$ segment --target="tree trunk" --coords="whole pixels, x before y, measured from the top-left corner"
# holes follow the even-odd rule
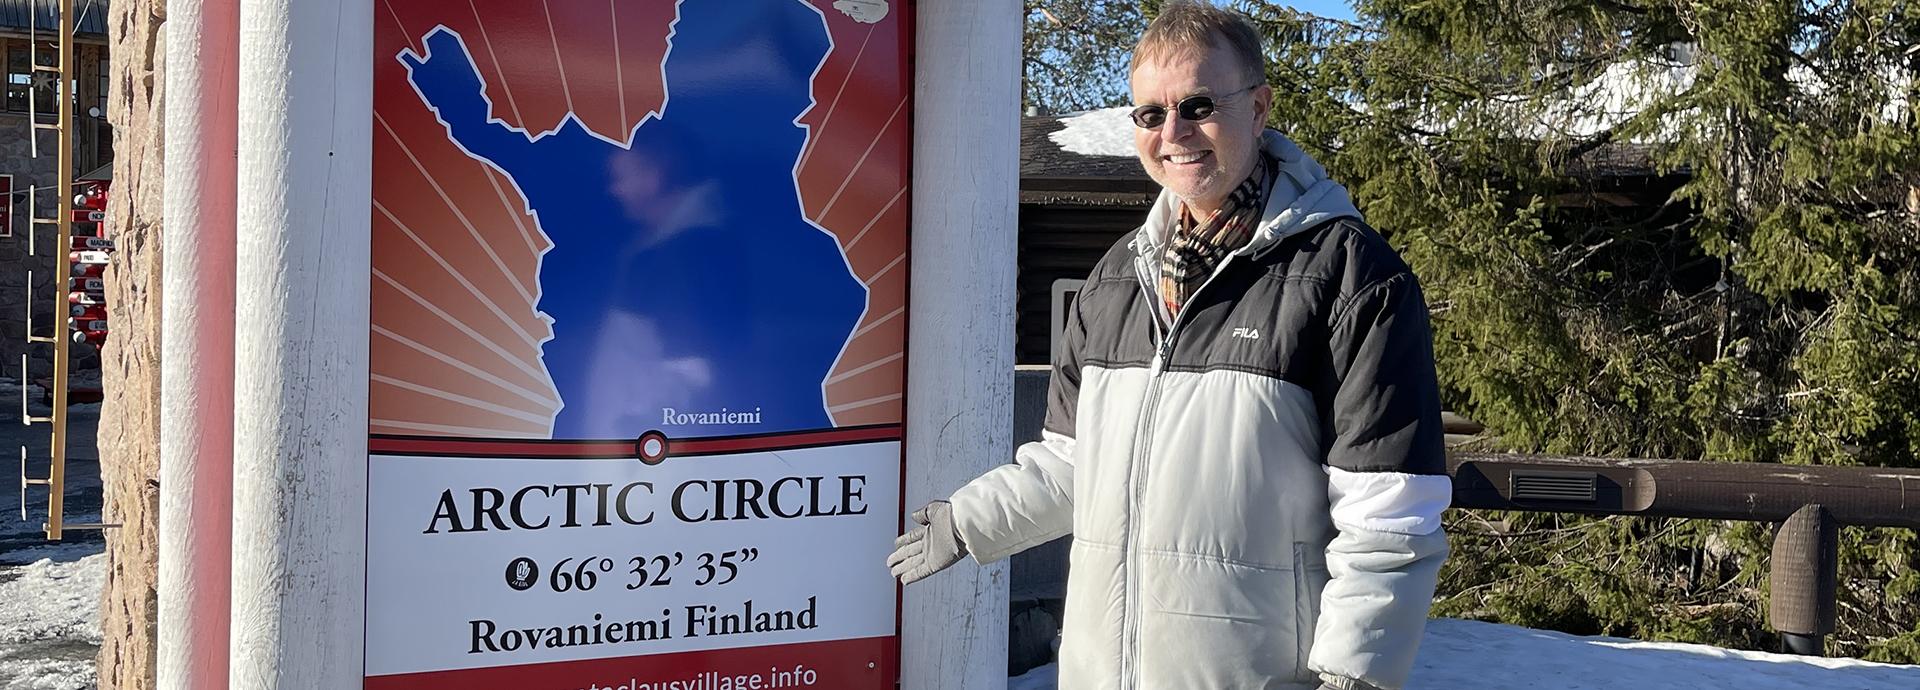
[[[108,573],[101,607],[102,643],[97,663],[100,690],[145,690],[155,686],[158,478],[160,232],[162,200],[162,97],[166,0],[118,0],[110,8],[110,90],[108,116],[113,128],[115,158],[107,224],[117,250],[105,273],[109,318],[114,330],[102,353],[104,399],[98,432],[104,500],[103,517],[122,526],[107,532]]]

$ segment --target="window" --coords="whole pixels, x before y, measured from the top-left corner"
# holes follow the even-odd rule
[[[57,112],[58,104],[56,93],[58,80],[56,73],[36,71],[29,68],[30,62],[36,60],[43,66],[54,67],[58,65],[58,48],[51,44],[42,44],[37,51],[32,50],[30,43],[23,41],[8,41],[6,51],[7,74],[6,79],[5,109],[10,112],[29,112],[30,108],[39,113],[52,114]]]

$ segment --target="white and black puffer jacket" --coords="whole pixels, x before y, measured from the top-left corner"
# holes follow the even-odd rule
[[[1406,683],[1447,547],[1439,516],[1451,501],[1426,305],[1413,274],[1377,233],[1362,223],[1345,190],[1285,136],[1269,130],[1262,149],[1280,168],[1254,240],[1225,260],[1177,315],[1167,315],[1155,293],[1161,231],[1178,203],[1164,192],[1143,227],[1100,260],[1076,300],[1054,363],[1043,441],[1020,446],[1015,460],[970,482],[951,497],[957,529],[975,559],[988,563],[1064,535],[1073,535],[1060,664],[1060,687],[1160,690],[1314,687],[1321,673],[1395,690]]]

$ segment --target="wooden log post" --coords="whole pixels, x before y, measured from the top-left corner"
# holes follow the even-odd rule
[[[906,511],[947,495],[967,481],[1011,458],[1014,296],[1016,262],[1021,31],[1022,5],[1014,0],[922,0],[915,5],[916,24],[910,314],[908,357]],[[948,571],[903,589],[901,687],[907,690],[938,688],[1003,688],[1007,680],[1008,579],[1005,562],[977,568],[969,558]]]
[[[1824,637],[1835,630],[1837,617],[1838,523],[1825,507],[1816,504],[1803,507],[1783,523],[1775,536],[1770,559],[1769,625],[1782,635],[1783,652],[1819,656],[1824,654]]]
[[[242,0],[240,12],[238,138],[238,229],[235,328],[233,551],[229,687],[253,690],[348,690],[363,687],[365,535],[372,119],[372,5],[370,0]]]

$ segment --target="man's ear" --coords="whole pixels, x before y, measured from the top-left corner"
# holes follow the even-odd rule
[[[1263,83],[1252,90],[1251,94],[1256,113],[1256,134],[1266,129],[1271,111],[1272,101],[1274,92],[1270,85]]]

